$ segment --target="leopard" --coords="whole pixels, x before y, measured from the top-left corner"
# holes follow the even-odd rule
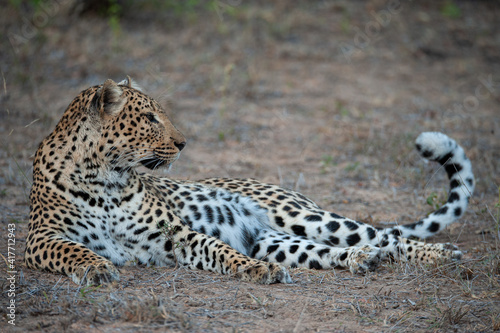
[[[446,204],[417,222],[380,228],[324,210],[313,201],[297,191],[251,179],[208,178],[196,181],[169,178],[150,170],[168,169],[179,157],[187,142],[182,133],[173,125],[168,116],[169,108],[161,105],[128,77],[119,83],[110,79],[82,91],[69,105],[53,131],[40,144],[34,157],[28,232],[24,257],[26,267],[68,276],[74,283],[85,286],[110,284],[120,280],[119,268],[130,263],[141,265],[176,266],[228,275],[243,281],[263,284],[293,283],[290,273],[292,268],[325,269],[341,268],[361,274],[374,270],[385,260],[427,264],[456,261],[462,257],[462,252],[452,243],[426,243],[425,239],[441,231],[464,214],[474,190],[475,182],[471,164],[462,147],[446,135],[438,132],[423,132],[416,140],[416,149],[423,158],[439,163],[446,172],[450,183]]]

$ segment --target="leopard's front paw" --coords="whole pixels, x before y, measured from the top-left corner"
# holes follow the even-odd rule
[[[366,245],[359,247],[350,249],[346,259],[347,261],[346,265],[352,273],[363,273],[369,271],[373,271],[379,264],[381,260],[381,250],[377,247],[370,245]]]
[[[263,284],[282,283],[292,283],[292,280],[290,276],[285,267],[274,263],[260,262],[250,266],[243,267],[240,272],[236,273],[238,277],[245,281]]]
[[[107,261],[103,261],[96,264],[92,264],[87,266],[82,266],[77,269],[71,276],[74,282],[81,285],[91,286],[92,285],[102,285],[110,283],[119,280],[119,273],[117,269],[111,262]]]

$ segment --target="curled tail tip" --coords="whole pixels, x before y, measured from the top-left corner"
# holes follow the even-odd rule
[[[427,238],[435,234],[462,216],[467,208],[470,198],[474,192],[475,182],[471,162],[467,157],[463,148],[452,139],[446,135],[438,132],[424,132],[417,137],[416,142],[416,147],[422,157],[427,159],[438,162],[446,172],[450,181],[449,188],[450,188],[447,201],[442,207],[421,220],[414,223],[386,229],[385,233],[406,238],[411,237]],[[452,247],[446,249],[454,252],[451,253],[451,259],[457,259],[461,257],[461,252]]]
[[[425,158],[432,160],[437,160],[453,151],[457,145],[455,141],[444,134],[439,132],[423,132],[417,137],[416,142],[416,147],[420,154]]]

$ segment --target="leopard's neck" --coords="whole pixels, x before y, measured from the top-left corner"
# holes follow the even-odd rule
[[[97,191],[113,192],[120,191],[124,188],[130,186],[131,179],[136,178],[137,172],[133,169],[127,169],[110,166],[93,147],[97,147],[97,144],[92,144],[93,141],[87,139],[87,146],[79,145],[73,142],[58,141],[49,136],[40,146],[35,157],[34,163],[33,180],[34,184],[49,181],[53,183],[57,189],[64,190],[71,189],[90,193]]]

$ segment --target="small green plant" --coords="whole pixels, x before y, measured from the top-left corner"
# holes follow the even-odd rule
[[[352,162],[354,163],[350,163],[345,167],[345,171],[348,172],[354,172],[357,168],[358,170],[358,168],[360,164],[359,162]]]
[[[37,10],[42,2],[42,0],[32,0],[28,1],[18,0],[9,0],[9,3],[13,6],[18,9],[21,9],[21,5],[26,4],[30,5]]]
[[[93,292],[98,290],[101,286],[100,285],[98,286],[82,286],[84,287],[80,288],[79,293],[80,298],[84,299],[85,300],[89,300],[88,295]]]
[[[340,25],[342,32],[346,34],[350,32],[352,28],[351,19],[348,13],[344,9],[340,23]]]
[[[443,205],[445,204],[447,199],[445,194],[444,197],[436,192],[433,192],[427,197],[426,202],[427,204],[433,208],[433,210],[437,210],[438,209]]]
[[[11,218],[10,221],[11,223],[20,224],[26,223],[27,222],[23,221],[13,218]]]
[[[115,36],[119,36],[121,33],[121,28],[119,19],[119,15],[121,10],[121,6],[115,1],[114,0],[110,6],[109,5],[108,12],[109,17],[108,21],[111,28]]]
[[[179,231],[179,227],[173,225],[164,221],[161,221],[157,223],[158,227],[167,240],[172,244],[172,251],[175,263],[175,268],[177,269],[178,268],[178,264],[177,257],[175,253],[175,249],[184,247],[185,245],[184,243],[179,241],[175,242],[174,237],[175,234]]]
[[[426,202],[426,203],[432,207],[432,208],[437,209],[439,208],[439,206],[436,202],[438,196],[436,192],[433,192],[427,197]]]
[[[343,102],[339,101],[337,101],[336,106],[336,111],[343,117],[347,117],[351,114],[350,113],[349,109],[345,106]]]
[[[331,167],[336,165],[336,163],[334,161],[334,157],[330,155],[326,155],[326,154],[322,156],[321,161],[321,173],[326,173]]]
[[[52,293],[48,294],[45,290],[42,290],[43,297],[44,297],[49,307],[55,300],[54,293]]]
[[[322,162],[321,160],[322,165],[327,166],[333,164],[333,156],[329,155],[323,155],[322,158]]]
[[[460,18],[462,15],[460,8],[454,3],[451,1],[446,1],[444,5],[441,10],[441,14],[446,17],[452,18],[453,19]]]
[[[218,134],[218,140],[222,142],[223,141],[225,140],[225,133],[222,131],[221,130]]]
[[[227,25],[222,23],[224,23],[225,14],[226,15],[233,17],[235,17],[238,11],[237,10],[236,6],[230,4],[220,0],[213,0],[209,2],[207,6],[208,10],[215,12],[219,18],[219,20],[221,24],[219,24],[219,30],[221,29],[221,25],[223,30],[227,30]],[[190,0],[194,3],[196,1]]]

